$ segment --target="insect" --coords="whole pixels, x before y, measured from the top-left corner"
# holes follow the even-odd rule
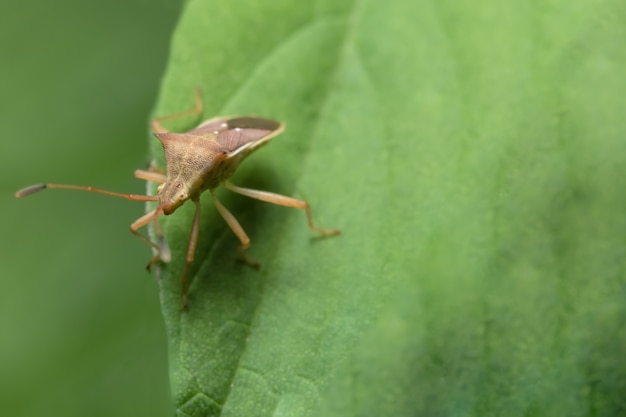
[[[120,193],[86,186],[48,183],[32,185],[16,192],[16,197],[21,198],[45,189],[71,189],[91,192],[145,202],[158,202],[156,207],[133,222],[129,231],[154,248],[155,254],[148,264],[147,268],[158,261],[169,262],[171,258],[170,251],[159,226],[158,219],[161,215],[170,215],[188,200],[193,201],[195,208],[187,247],[185,268],[181,277],[181,306],[184,311],[188,309],[188,276],[194,257],[199,235],[201,211],[200,196],[207,189],[211,194],[214,205],[241,243],[238,249],[239,256],[247,264],[258,269],[259,264],[247,256],[245,252],[250,246],[250,239],[238,221],[217,198],[214,191],[221,184],[230,190],[248,197],[283,206],[304,209],[310,229],[322,235],[338,235],[340,230],[319,228],[313,222],[309,205],[306,201],[265,191],[243,188],[230,183],[228,179],[247,156],[285,130],[285,124],[273,120],[249,116],[241,117],[216,117],[203,122],[195,128],[185,133],[172,133],[162,126],[162,122],[189,116],[202,115],[203,105],[199,90],[195,91],[195,107],[190,110],[153,119],[151,125],[154,134],[161,143],[165,152],[166,172],[154,166],[147,170],[135,170],[134,177],[159,184],[156,196]],[[137,230],[153,222],[157,242],[152,241]]]

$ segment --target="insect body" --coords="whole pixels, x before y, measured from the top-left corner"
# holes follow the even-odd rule
[[[39,184],[22,189],[15,194],[19,198],[47,188],[75,189],[120,197],[136,201],[158,201],[156,208],[133,222],[130,227],[131,232],[152,246],[157,253],[148,264],[148,268],[157,261],[169,262],[171,256],[158,224],[158,218],[162,215],[169,215],[189,199],[196,207],[187,248],[185,269],[181,277],[182,308],[187,309],[187,281],[190,267],[193,261],[198,239],[201,213],[200,195],[208,190],[218,211],[241,242],[238,252],[243,260],[252,267],[258,268],[258,264],[246,256],[245,251],[250,245],[250,239],[234,216],[219,202],[213,190],[222,184],[232,191],[252,198],[279,205],[304,209],[306,213],[309,227],[321,235],[336,235],[341,231],[320,228],[314,225],[308,202],[277,194],[235,186],[227,181],[244,158],[284,130],[284,124],[273,120],[254,117],[217,117],[206,121],[187,133],[171,133],[161,125],[163,121],[202,113],[202,103],[199,92],[195,93],[196,106],[192,110],[154,119],[152,125],[153,132],[163,146],[166,163],[166,173],[154,167],[149,170],[135,170],[135,177],[159,184],[156,196],[125,194],[84,186],[57,184]],[[155,224],[157,244],[137,231],[151,222]]]

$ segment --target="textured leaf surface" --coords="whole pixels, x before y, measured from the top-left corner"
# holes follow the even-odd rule
[[[245,162],[232,180],[235,184],[307,198],[319,224],[344,230],[339,238],[314,239],[301,212],[219,193],[253,240],[249,255],[263,264],[259,273],[235,262],[237,241],[206,197],[203,201],[202,235],[193,269],[189,314],[179,313],[180,282],[192,211],[187,205],[163,222],[174,260],[161,273],[162,304],[169,334],[172,388],[180,416],[531,415],[615,416],[625,414],[626,367],[622,359],[626,339],[625,320],[626,200],[622,180],[626,167],[626,77],[626,9],[620,1],[471,2],[443,1],[195,1],[189,3],[173,40],[172,55],[156,114],[162,115],[190,108],[194,86],[202,86],[206,118],[220,114],[255,114],[286,121],[288,130]],[[186,120],[169,123],[171,130],[189,130],[195,121]],[[155,140],[155,155],[162,154]]]

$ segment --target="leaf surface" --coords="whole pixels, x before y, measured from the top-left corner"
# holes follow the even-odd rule
[[[237,240],[204,195],[201,237],[192,271],[189,313],[180,313],[180,282],[193,210],[188,204],[163,222],[174,258],[160,276],[163,310],[170,340],[171,381],[178,414],[191,416],[500,415],[617,415],[625,413],[626,368],[621,357],[626,341],[624,295],[626,217],[622,179],[626,165],[624,102],[626,95],[626,9],[620,1],[556,1],[517,3],[480,0],[469,2],[364,1],[273,2],[196,0],[189,2],[173,40],[172,53],[156,115],[175,113],[191,107],[193,87],[202,86],[206,118],[218,115],[254,114],[287,122],[287,131],[244,162],[233,178],[234,184],[305,198],[311,205],[315,220],[322,226],[343,229],[341,237],[318,239],[307,229],[303,213],[219,192],[222,202],[234,213],[253,241],[248,254],[263,265],[258,272],[236,262]],[[198,121],[182,120],[167,124],[174,131],[190,130]],[[162,165],[161,150],[155,140],[153,151]]]

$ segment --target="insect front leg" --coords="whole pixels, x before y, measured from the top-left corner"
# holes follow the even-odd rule
[[[221,203],[217,198],[213,190],[211,190],[211,195],[214,203],[218,211],[225,221],[241,242],[241,245],[238,249],[239,256],[244,262],[255,269],[259,269],[259,263],[253,260],[246,255],[245,250],[250,247],[250,239],[234,216]]]
[[[165,240],[158,224],[158,218],[160,215],[160,209],[154,209],[139,218],[131,224],[130,229],[131,233],[150,245],[156,252],[155,256],[153,256],[146,267],[149,271],[151,266],[151,265],[161,260],[164,262],[170,262],[171,256],[169,248]],[[150,239],[138,232],[138,230],[151,222],[151,221],[155,221],[155,229],[157,230],[158,244],[151,241]]]
[[[167,177],[164,173],[153,170],[142,170],[138,169],[133,173],[136,178],[156,183],[157,184],[161,184],[167,181]]]
[[[192,200],[195,205],[195,213],[193,218],[187,250],[185,268],[181,277],[181,310],[188,311],[188,275],[195,256],[195,250],[196,250],[199,233],[201,212],[201,205],[199,200]]]
[[[134,232],[131,225],[131,232],[144,240],[143,236],[137,234],[136,230],[148,223],[139,222],[145,217],[149,221],[151,214],[154,220],[154,230],[158,243],[157,253],[151,259],[146,267],[149,271],[152,264],[156,263],[160,259],[168,263],[171,257],[170,252],[158,220],[158,216],[155,215],[156,211],[152,211],[139,219],[133,224],[137,223],[141,224],[136,227]],[[149,170],[135,170],[134,175],[136,178],[141,179],[158,184],[161,184],[167,181],[167,177],[164,172],[151,163]],[[154,247],[153,242],[149,241],[150,245]]]

